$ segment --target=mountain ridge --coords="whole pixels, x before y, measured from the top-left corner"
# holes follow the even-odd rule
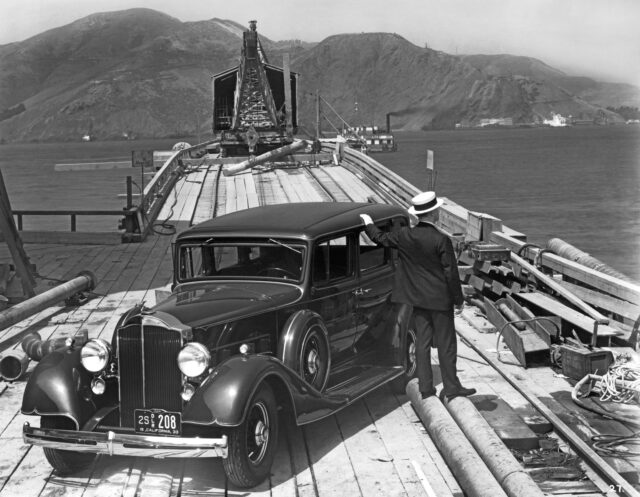
[[[0,45],[0,108],[4,120],[0,121],[0,138],[4,141],[54,141],[77,140],[86,133],[101,139],[182,136],[210,131],[210,76],[238,64],[244,27],[234,21],[216,18],[200,21],[185,22],[151,9],[131,9],[123,11],[93,14],[61,27],[51,29],[21,42]],[[637,106],[640,101],[640,89],[631,85],[602,83],[584,77],[570,76],[534,58],[509,55],[456,55],[417,46],[395,33],[352,33],[332,35],[316,44],[297,40],[274,41],[259,35],[270,62],[280,67],[283,53],[290,52],[292,70],[300,74],[299,121],[308,129],[314,129],[316,90],[351,124],[383,124],[386,113],[391,113],[394,128],[410,130],[450,128],[459,123],[473,125],[486,118],[511,117],[515,123],[540,122],[554,113],[621,123],[622,118],[604,107]]]

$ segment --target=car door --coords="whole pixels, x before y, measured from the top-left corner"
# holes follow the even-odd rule
[[[394,265],[394,250],[380,246],[371,241],[362,229],[358,234],[357,258],[358,272],[358,284],[356,290],[356,334],[354,338],[356,342],[356,350],[363,351],[373,345],[384,331],[392,326],[389,322],[392,317],[392,306],[390,301],[393,283]],[[378,226],[383,232],[392,229],[393,225],[392,220]]]
[[[354,259],[355,234],[342,234],[316,241],[312,249],[311,293],[312,299],[310,308],[321,316],[328,330],[331,351],[332,363],[336,365],[349,359],[353,354],[353,346],[356,329],[355,321],[356,301],[355,289],[357,284],[356,271]]]

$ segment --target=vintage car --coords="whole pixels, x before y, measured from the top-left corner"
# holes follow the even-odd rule
[[[25,423],[23,433],[25,442],[43,447],[48,461],[60,475],[77,471],[89,465],[98,454],[162,457],[222,457],[226,476],[239,487],[252,487],[269,476],[278,438],[280,405],[300,426],[331,415],[386,382],[402,385],[415,371],[415,334],[411,325],[411,309],[389,302],[396,256],[392,250],[373,244],[365,235],[359,214],[367,212],[382,229],[394,230],[408,222],[407,212],[397,206],[359,203],[303,203],[266,206],[223,215],[190,228],[177,237],[173,247],[174,277],[171,295],[151,308],[141,304],[122,315],[110,341],[91,339],[82,347],[72,345],[46,355],[30,376],[23,398],[22,413],[40,416],[40,428]]]

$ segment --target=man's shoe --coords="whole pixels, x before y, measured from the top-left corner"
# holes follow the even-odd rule
[[[427,392],[420,392],[421,394],[421,398],[424,399],[425,399],[431,396],[435,396],[436,394],[436,389],[434,389]]]
[[[456,397],[467,397],[475,394],[477,389],[473,388],[462,388],[455,392],[456,393],[450,395],[446,395],[446,400],[450,400]]]

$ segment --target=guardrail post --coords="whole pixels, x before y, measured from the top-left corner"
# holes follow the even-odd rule
[[[75,214],[71,214],[71,232],[75,232],[76,230],[76,225],[77,219]]]
[[[133,205],[132,194],[132,176],[127,176],[126,179],[126,210],[130,210],[131,209]]]

